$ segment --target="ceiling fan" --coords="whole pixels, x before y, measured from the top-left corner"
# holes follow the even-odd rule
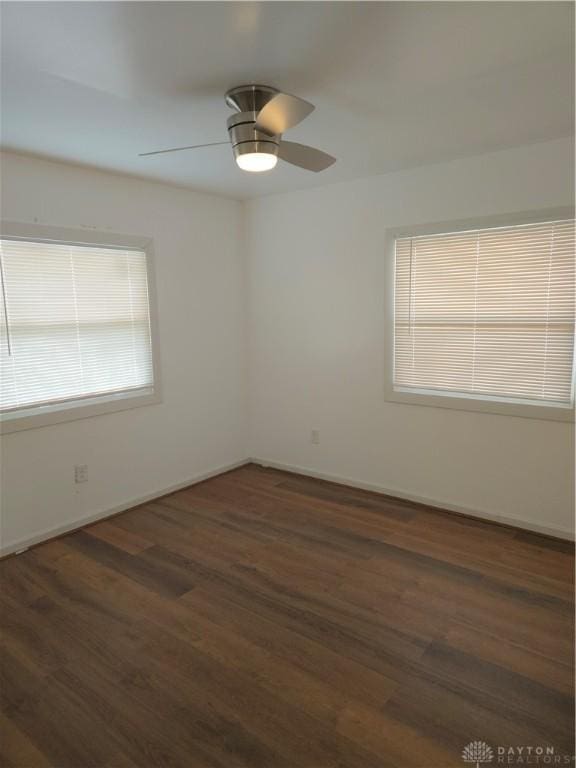
[[[278,158],[304,169],[316,172],[324,170],[333,164],[337,159],[328,154],[309,146],[283,140],[282,134],[302,121],[314,110],[314,106],[308,102],[295,96],[284,93],[272,87],[260,85],[243,85],[231,89],[225,95],[225,102],[236,112],[227,119],[228,134],[236,162],[243,171],[260,172],[270,170],[276,166]],[[206,144],[194,145],[141,153],[142,157],[227,144],[229,142],[214,142]]]

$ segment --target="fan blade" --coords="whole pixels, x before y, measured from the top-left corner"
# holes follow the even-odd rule
[[[336,159],[330,155],[312,147],[298,143],[285,141],[281,141],[279,147],[278,155],[282,160],[310,171],[318,172],[326,169],[336,162]]]
[[[144,153],[139,153],[138,157],[143,157],[167,153],[183,151],[184,150],[215,146],[229,144],[228,140],[223,142],[218,142],[180,147],[161,150]]]
[[[298,124],[314,110],[315,106],[299,98],[285,93],[279,93],[270,100],[258,113],[255,126],[256,130],[262,131],[271,135],[282,134],[288,129]]]

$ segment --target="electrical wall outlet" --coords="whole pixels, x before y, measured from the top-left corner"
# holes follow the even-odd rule
[[[320,431],[318,430],[312,430],[311,433],[311,443],[315,445],[321,444],[320,443]]]
[[[74,465],[74,480],[76,484],[84,483],[88,481],[88,465],[84,464],[80,465]]]

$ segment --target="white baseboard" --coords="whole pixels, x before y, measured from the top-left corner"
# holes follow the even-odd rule
[[[377,484],[363,482],[350,478],[322,472],[297,465],[292,465],[259,458],[251,458],[252,462],[259,465],[285,471],[360,489],[374,492],[414,502],[487,521],[503,524],[517,528],[572,541],[574,540],[574,532],[553,526],[548,526],[511,516],[487,512],[417,495],[394,488],[390,488]]]
[[[250,463],[250,459],[244,459],[233,463],[221,466],[213,470],[197,474],[181,482],[140,497],[124,502],[111,508],[87,515],[83,517],[62,525],[53,527],[30,537],[26,537],[1,547],[0,548],[0,557],[4,557],[24,550],[39,543],[80,528],[100,520],[190,486]]]
[[[256,457],[227,464],[206,472],[197,474],[181,482],[140,497],[132,499],[110,508],[96,512],[62,525],[53,527],[33,536],[20,539],[4,546],[0,547],[0,557],[16,553],[47,540],[80,528],[84,526],[161,497],[250,463],[256,464],[335,483],[387,495],[492,522],[502,523],[517,528],[569,540],[574,540],[574,533],[564,529],[543,525],[511,516],[491,513],[457,505],[413,494],[405,491],[376,484],[363,482],[350,478],[322,472],[296,465],[292,465]]]

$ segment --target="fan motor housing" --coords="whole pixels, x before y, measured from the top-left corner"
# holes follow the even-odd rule
[[[235,157],[239,155],[251,153],[264,153],[277,155],[280,141],[282,135],[273,135],[260,131],[255,128],[255,113],[251,111],[249,112],[240,112],[233,115],[227,120],[228,131]]]
[[[238,86],[228,90],[224,97],[227,105],[238,112],[252,112],[257,113],[280,91],[270,86],[251,84]]]
[[[255,128],[257,114],[279,91],[269,86],[255,85],[239,86],[228,91],[225,98],[228,105],[237,111],[228,118],[227,127],[235,158],[242,154],[263,153],[277,155],[281,138],[281,134],[271,135]]]

